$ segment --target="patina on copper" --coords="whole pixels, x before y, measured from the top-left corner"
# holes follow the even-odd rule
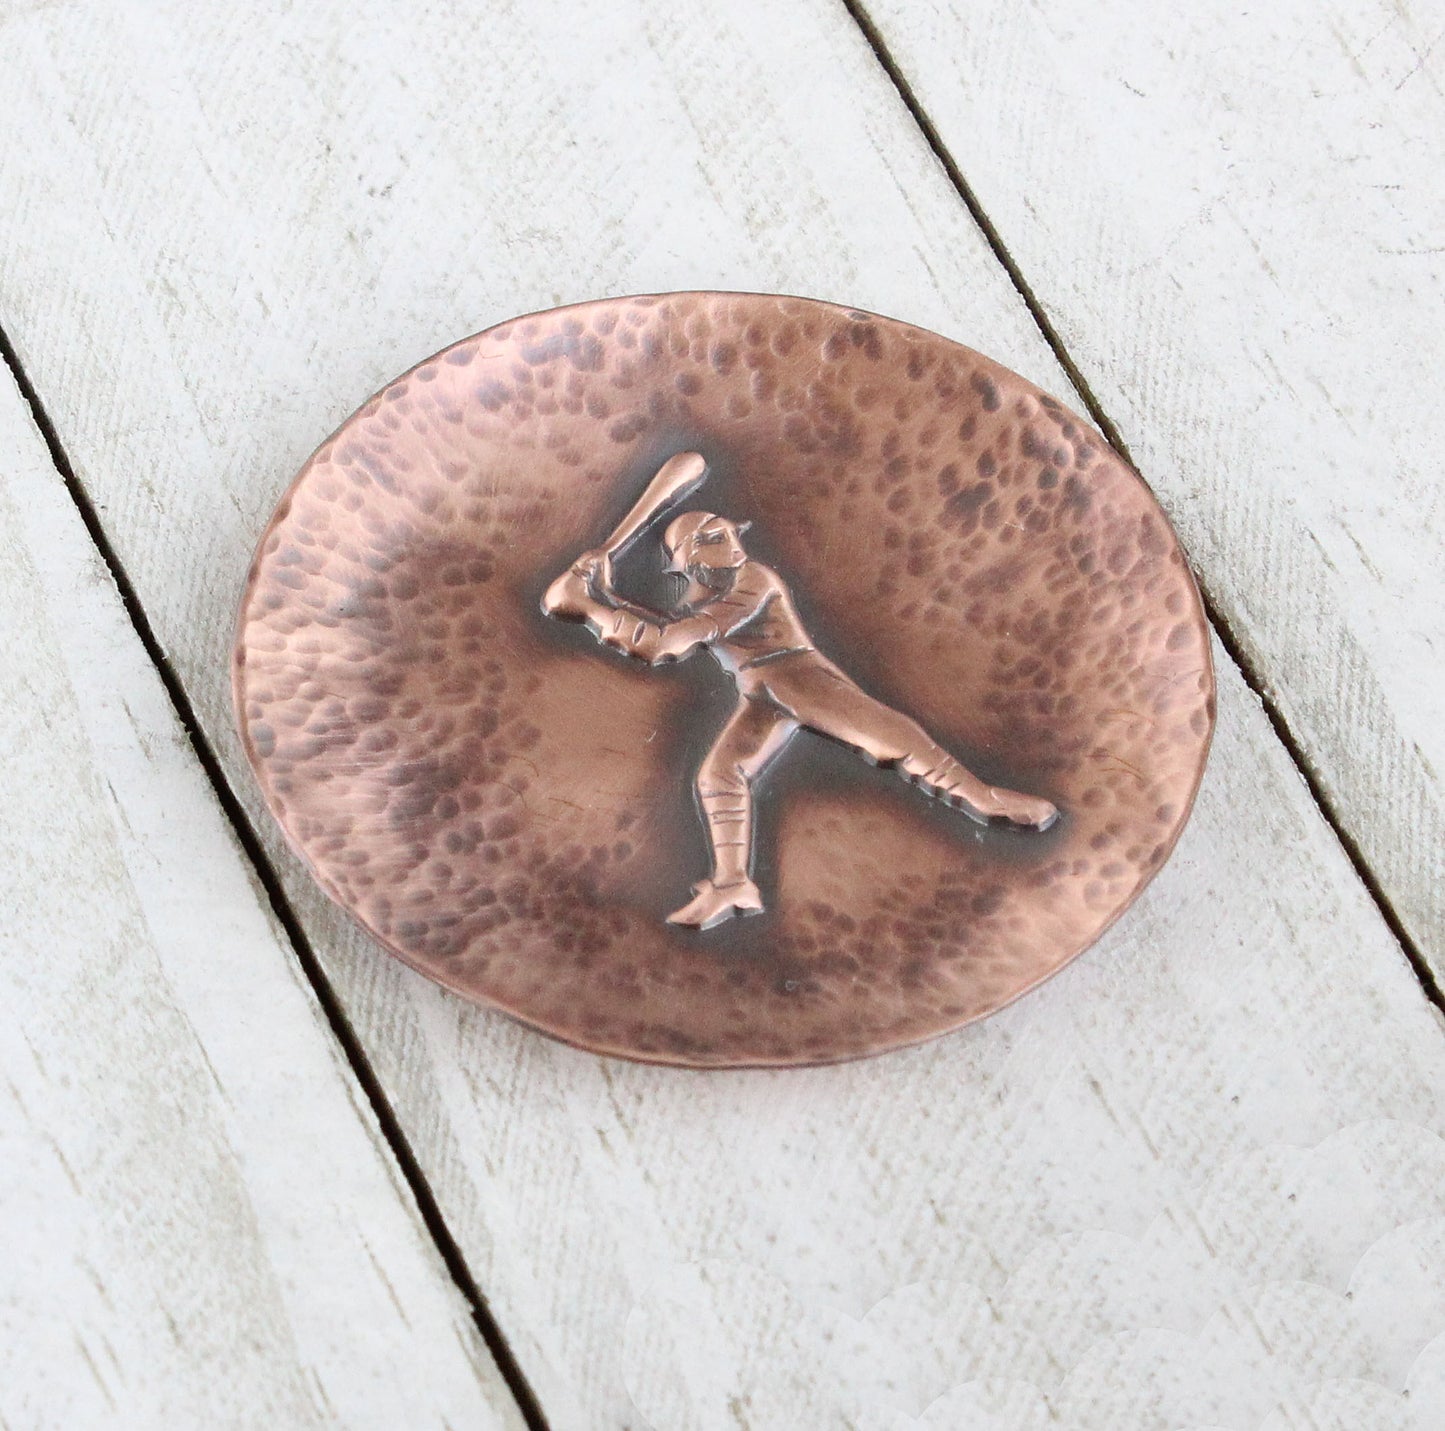
[[[1187,818],[1212,732],[1214,691],[1206,621],[1173,532],[1145,486],[1089,425],[1010,371],[937,335],[856,310],[778,296],[694,293],[597,302],[512,321],[433,357],[374,397],[309,460],[264,534],[243,598],[233,678],[242,738],[277,820],[323,887],[403,961],[450,988],[580,1046],[631,1057],[702,1066],[810,1063],[857,1056],[926,1039],[995,1010],[1057,970],[1107,928],[1161,866]],[[669,660],[706,647],[719,663]],[[709,867],[690,904],[677,899]]]

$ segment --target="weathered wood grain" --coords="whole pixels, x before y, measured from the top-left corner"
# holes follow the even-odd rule
[[[520,1419],[428,1237],[291,954],[268,913],[175,716],[8,374],[0,373],[0,873],[6,913],[0,928],[0,1425],[17,1428],[521,1426]]]
[[[270,848],[474,1269],[544,1406],[557,1427],[1177,1426],[1430,1427],[1442,1412],[1444,1047],[1436,1019],[1253,699],[1222,659],[1222,718],[1212,771],[1176,860],[1106,944],[1004,1016],[930,1047],[866,1064],[800,1073],[701,1076],[608,1063],[548,1043],[426,987],[350,932],[271,839]],[[255,536],[291,472],[325,431],[387,377],[464,331],[536,306],[606,293],[699,285],[801,290],[891,312],[975,344],[1067,397],[1064,378],[841,6],[528,5],[400,11],[377,3],[255,10],[77,5],[14,17],[1,34],[20,80],[1,94],[0,311],[211,738],[257,817],[260,811],[232,741],[224,686],[232,607]]]
[[[1445,188],[1440,181],[1445,106],[1445,13],[1431,0],[1297,0],[1249,9],[1221,0],[1144,12],[1131,5],[1052,0],[1021,7],[1006,0],[864,0],[881,36],[1091,387],[1178,524],[1211,593],[1411,937],[1445,975],[1445,487],[1440,471],[1445,409],[1433,396],[1445,361]]]

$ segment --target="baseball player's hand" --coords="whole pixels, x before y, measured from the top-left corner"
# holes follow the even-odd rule
[[[611,556],[606,550],[595,549],[583,553],[573,565],[572,571],[586,581],[596,599],[609,603],[613,600],[613,576]]]

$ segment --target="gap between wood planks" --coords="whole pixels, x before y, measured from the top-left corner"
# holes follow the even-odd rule
[[[363,1047],[265,855],[261,842],[225,775],[215,750],[206,736],[180,679],[158,640],[135,590],[123,569],[93,503],[79,481],[60,439],[4,328],[0,326],[0,358],[9,369],[45,443],[50,456],[118,592],[126,614],[160,676],[164,688],[217,799],[261,885],[409,1187],[426,1228],[452,1280],[468,1305],[471,1317],[530,1431],[549,1431],[539,1403],[470,1270]]]
[[[1052,352],[1085,403],[1088,414],[1112,446],[1138,471],[1128,446],[1085,378],[981,203],[907,79],[861,0],[838,0],[861,33],[944,172],[1020,296]],[[1261,674],[1219,608],[1202,576],[1194,571],[1206,615],[1224,649],[1260,702],[1274,731],[1291,758],[1316,805],[1414,971],[1428,1001],[1445,1015],[1445,991],[1407,930],[1328,793],[1319,772],[1270,694]]]

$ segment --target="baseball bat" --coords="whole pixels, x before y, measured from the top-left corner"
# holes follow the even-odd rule
[[[668,459],[656,473],[634,505],[601,546],[609,555],[616,556],[661,512],[679,500],[699,484],[707,472],[705,459],[697,452],[681,452]]]
[[[670,457],[656,472],[638,499],[600,546],[611,556],[616,556],[659,514],[696,488],[707,474],[706,460],[697,452],[682,452]],[[543,608],[551,615],[564,618],[575,615],[570,568],[552,583],[543,598]]]

